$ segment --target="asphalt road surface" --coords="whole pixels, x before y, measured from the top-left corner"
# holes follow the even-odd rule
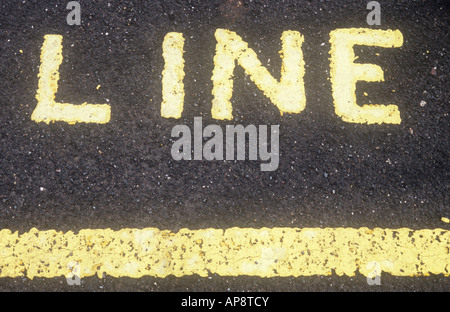
[[[381,1],[381,25],[368,26],[366,1],[245,1],[81,1],[81,25],[67,25],[67,1],[2,1],[0,10],[0,228],[24,233],[33,228],[66,232],[87,229],[157,228],[176,232],[183,228],[194,230],[206,229],[295,227],[300,228],[370,228],[449,229],[449,166],[449,7],[447,1]],[[80,285],[68,285],[65,277],[0,277],[0,291],[413,291],[450,291],[449,277],[442,274],[405,277],[382,273],[380,285],[368,285],[365,275],[341,276],[337,274],[293,277],[222,276],[218,274],[137,278],[104,276],[83,277]],[[236,32],[256,53],[260,61],[274,78],[280,79],[280,35],[287,30],[299,31],[304,37],[303,50],[305,66],[306,107],[300,114],[282,114],[250,79],[240,65],[234,69],[233,120],[215,120],[211,114],[214,60],[216,49],[215,31],[220,28]],[[403,46],[396,48],[355,46],[356,63],[373,63],[384,70],[385,82],[357,82],[356,95],[358,103],[391,103],[397,105],[401,118],[401,124],[364,124],[347,122],[335,114],[330,76],[330,32],[340,28],[399,29],[403,36]],[[260,171],[260,161],[250,160],[242,161],[174,160],[170,152],[175,139],[170,136],[175,125],[194,127],[194,117],[202,117],[203,125],[279,125],[279,167],[274,171]],[[110,104],[111,118],[107,124],[54,122],[49,124],[32,121],[31,116],[36,107],[41,51],[45,34],[63,35],[63,55],[56,102]],[[184,35],[184,109],[180,119],[161,117],[163,57],[163,39],[168,32],[178,32]]]

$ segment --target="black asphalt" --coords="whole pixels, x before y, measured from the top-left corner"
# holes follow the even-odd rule
[[[181,228],[278,227],[329,227],[450,228],[441,218],[450,218],[449,175],[449,6],[446,1],[380,1],[382,13],[381,26],[367,26],[366,1],[244,1],[81,1],[82,25],[69,26],[66,22],[66,1],[0,1],[0,228],[25,232],[32,228],[77,231],[84,228],[135,228],[154,227],[176,231]],[[402,278],[382,274],[382,286],[368,286],[364,276],[280,278],[199,276],[156,278],[83,278],[81,286],[68,286],[64,278],[0,278],[0,291],[73,291],[329,291],[450,290],[449,278],[441,275]],[[242,68],[235,67],[232,121],[218,121],[211,118],[213,56],[215,52],[214,32],[218,27],[235,31],[247,42],[275,78],[280,76],[280,35],[285,30],[298,30],[304,35],[306,109],[300,114],[280,116],[279,111],[245,75]],[[329,34],[334,28],[367,27],[381,29],[399,29],[405,38],[403,47],[394,49],[355,47],[360,63],[375,63],[384,69],[385,83],[357,83],[358,102],[391,103],[398,105],[402,120],[400,125],[363,125],[343,122],[334,112],[329,75]],[[194,116],[203,116],[203,124],[280,125],[280,166],[275,172],[261,172],[259,161],[174,161],[171,156],[171,129],[178,124],[193,125]],[[53,123],[49,125],[32,121],[31,114],[35,108],[41,48],[45,34],[63,34],[63,62],[56,101],[72,103],[110,103],[112,111],[111,120],[107,125]],[[160,114],[163,63],[162,42],[166,32],[182,32],[185,38],[185,107],[180,120],[162,118]]]

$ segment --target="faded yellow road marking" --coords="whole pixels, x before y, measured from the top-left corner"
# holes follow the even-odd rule
[[[256,54],[236,33],[225,29],[217,29],[215,35],[217,41],[216,54],[214,57],[214,67],[212,79],[213,83],[213,88],[212,93],[214,96],[212,104],[212,117],[215,119],[232,119],[232,105],[230,101],[233,91],[233,73],[236,61],[242,66],[251,79],[278,108],[281,113],[300,113],[305,107],[306,101],[303,78],[305,72],[304,67],[303,53],[301,47],[304,40],[303,36],[299,32],[293,31],[284,31],[281,38],[282,44],[282,49],[280,53],[282,60],[281,78],[279,82],[263,67]]]
[[[336,29],[330,33],[330,38],[331,48],[330,52],[331,58],[331,70],[330,74],[332,86],[332,91],[336,114],[341,117],[344,121],[358,123],[383,123],[400,124],[401,120],[400,113],[396,105],[357,105],[355,91],[357,81],[364,81],[375,82],[384,80],[382,69],[379,66],[371,64],[358,64],[353,62],[356,58],[353,49],[354,45],[360,45],[386,47],[401,47],[403,43],[403,37],[401,31],[364,29],[360,28],[351,28],[347,29]]]
[[[63,121],[73,125],[78,122],[95,123],[103,124],[109,122],[111,113],[109,104],[96,104],[98,105],[84,103],[80,105],[77,105],[55,102],[55,96],[58,88],[59,72],[59,68],[63,60],[62,53],[62,36],[58,35],[46,35],[42,46],[41,59],[38,88],[36,98],[38,103],[32,114],[31,119],[37,122],[43,122],[48,123],[56,121]]]
[[[79,264],[80,277],[107,274],[114,277],[124,276],[138,278],[146,275],[164,277],[169,275],[182,276],[196,274],[204,277],[211,273],[226,276],[250,275],[259,277],[330,275],[333,271],[339,275],[354,276],[356,272],[370,276],[374,262],[381,271],[397,276],[422,276],[432,274],[450,275],[450,231],[439,229],[412,230],[407,228],[398,229],[338,228],[268,228],[254,229],[250,228],[210,229],[195,230],[183,229],[176,233],[155,228],[114,230],[108,229],[85,229],[76,234],[72,232],[40,231],[34,228],[20,235],[6,229],[0,231],[0,277],[47,277],[70,276],[69,268],[75,263]]]
[[[163,57],[165,62],[165,66],[162,75],[162,95],[163,101],[161,107],[161,116],[167,118],[180,118],[183,110],[185,93],[184,92],[184,87],[183,80],[185,75],[184,70],[184,61],[183,57],[184,39],[182,33],[171,32],[166,35],[163,44]]]

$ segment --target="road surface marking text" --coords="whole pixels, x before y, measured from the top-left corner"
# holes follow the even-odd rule
[[[248,76],[272,103],[279,109],[280,113],[301,113],[306,105],[306,99],[304,82],[305,66],[302,49],[304,38],[298,31],[284,31],[281,36],[282,48],[280,52],[282,62],[280,82],[276,80],[262,64],[257,55],[239,35],[226,29],[216,29],[215,36],[217,41],[212,78],[213,85],[211,114],[214,119],[222,120],[233,119],[231,98],[233,94],[233,73],[237,63],[243,68]],[[336,114],[346,122],[372,124],[376,123],[401,124],[400,113],[396,105],[357,105],[355,90],[357,81],[380,82],[384,80],[382,68],[373,64],[354,64],[355,57],[353,49],[354,45],[376,46],[385,48],[402,47],[403,37],[399,30],[378,30],[362,28],[351,28],[347,29],[336,29],[330,33],[330,41],[331,69],[330,74],[333,100]],[[38,88],[36,98],[38,102],[31,119],[37,122],[46,122],[63,121],[73,124],[80,122],[104,124],[109,122],[111,113],[110,106],[106,104],[89,104],[75,105],[55,102],[55,96],[58,87],[59,67],[62,61],[62,35],[46,35],[42,49]],[[182,33],[170,32],[165,37],[163,43],[163,57],[165,65],[162,74],[162,89],[161,116],[165,118],[181,118],[184,102],[184,38]]]
[[[232,112],[232,105],[230,101],[233,91],[233,73],[236,61],[242,66],[249,77],[268,98],[277,106],[281,113],[300,113],[305,107],[306,99],[305,94],[303,77],[305,73],[304,68],[304,61],[301,46],[305,38],[298,32],[294,31],[284,31],[281,37],[282,47],[280,54],[282,60],[281,77],[279,82],[263,67],[256,54],[236,33],[225,29],[217,29],[215,35],[217,41],[216,54],[214,57],[214,67],[212,79],[213,85],[212,117],[215,119],[233,119]]]
[[[166,35],[163,44],[163,57],[165,61],[165,67],[162,74],[162,96],[163,100],[161,106],[161,116],[167,118],[180,118],[183,110],[184,100],[184,87],[183,80],[185,75],[184,70],[184,62],[183,55],[184,39],[182,34],[180,33],[171,32]]]
[[[393,47],[400,47],[403,43],[403,39],[401,31],[364,29],[338,29],[330,33],[330,38],[331,48],[330,52],[331,58],[331,69],[330,74],[332,86],[332,92],[335,108],[335,113],[347,122],[372,124],[375,123],[382,123],[401,124],[400,113],[396,105],[367,105],[359,106],[356,102],[355,90],[357,81],[379,82],[384,80],[382,70],[379,66],[371,64],[360,64],[354,63],[355,57],[353,46],[357,45],[376,46],[388,48]]]
[[[62,36],[58,35],[45,35],[41,55],[41,63],[39,73],[39,80],[37,93],[36,97],[37,101],[37,105],[31,116],[32,121],[49,123],[56,121],[63,121],[72,124],[79,122],[104,124],[109,122],[111,113],[109,104],[99,104],[97,105],[84,103],[80,105],[76,105],[56,102],[55,97],[58,88],[59,72],[59,68],[63,60],[62,53]]]

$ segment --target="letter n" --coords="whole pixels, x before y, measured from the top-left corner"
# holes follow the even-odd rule
[[[304,74],[304,61],[301,47],[304,40],[303,36],[299,32],[293,31],[284,31],[281,37],[282,47],[280,53],[282,60],[281,76],[280,81],[277,81],[260,62],[255,52],[234,32],[224,29],[216,29],[215,36],[217,41],[216,52],[214,59],[214,67],[212,79],[213,83],[213,88],[212,117],[215,119],[232,119],[232,105],[230,101],[233,91],[233,73],[236,60],[240,66],[242,66],[251,79],[257,86],[278,108],[281,114],[286,113],[300,113],[305,107],[306,100],[303,80]]]

